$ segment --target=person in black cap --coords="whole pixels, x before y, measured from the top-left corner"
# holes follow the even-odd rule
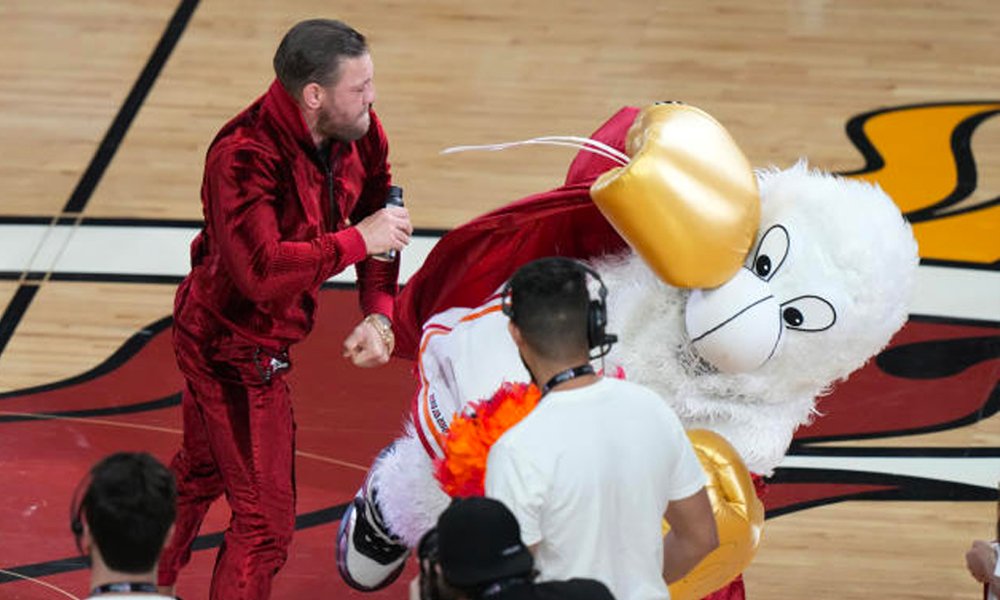
[[[436,527],[424,535],[418,547],[420,564],[419,591],[411,589],[411,598],[427,600],[615,600],[606,586],[594,580],[580,579],[535,583],[534,558],[521,539],[518,522],[509,509],[497,500],[482,497],[456,498],[439,518]]]

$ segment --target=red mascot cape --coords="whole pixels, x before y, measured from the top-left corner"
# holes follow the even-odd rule
[[[537,258],[559,256],[588,259],[625,250],[627,245],[590,199],[589,186],[603,173],[619,165],[609,159],[581,150],[570,166],[565,184],[557,189],[527,197],[481,216],[443,236],[415,275],[406,284],[397,299],[395,309],[396,356],[415,360],[423,324],[432,316],[449,308],[478,306],[500,287],[519,267]],[[595,132],[591,137],[624,151],[625,136],[640,109],[629,107],[620,110]]]

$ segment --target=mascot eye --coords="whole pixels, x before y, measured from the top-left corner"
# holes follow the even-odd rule
[[[766,281],[770,280],[782,265],[787,255],[789,247],[789,237],[786,229],[780,225],[774,225],[765,232],[759,244],[752,263],[753,270],[757,276]]]
[[[820,297],[811,295],[797,297],[781,305],[781,314],[787,328],[803,331],[822,331],[830,328],[836,321],[836,311],[832,304]]]
[[[759,277],[766,278],[770,275],[771,269],[771,259],[766,255],[762,255],[757,257],[755,264],[755,271]]]
[[[797,327],[803,324],[804,318],[801,312],[797,309],[793,307],[788,307],[783,309],[783,320],[791,327]]]

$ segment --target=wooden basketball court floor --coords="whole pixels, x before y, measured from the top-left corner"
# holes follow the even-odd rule
[[[705,109],[725,124],[756,166],[788,165],[802,156],[822,168],[878,181],[911,218],[921,249],[920,283],[910,322],[887,354],[819,405],[826,414],[802,433],[772,483],[763,546],[745,576],[751,598],[976,598],[980,591],[965,571],[963,556],[972,539],[995,536],[1000,452],[998,330],[1000,318],[1000,62],[996,61],[1000,5],[989,1],[852,0],[571,2],[514,0],[336,3],[314,1],[138,0],[51,1],[0,1],[0,527],[0,598],[86,597],[86,579],[66,524],[70,495],[88,466],[114,449],[148,449],[166,461],[179,443],[178,377],[170,355],[168,327],[174,288],[187,269],[186,245],[198,228],[202,155],[218,127],[269,85],[271,55],[284,30],[303,17],[340,17],[369,36],[376,65],[377,105],[390,136],[393,168],[421,234],[406,256],[405,271],[412,272],[440,232],[511,200],[558,185],[572,156],[557,149],[527,148],[500,154],[440,156],[445,146],[505,141],[547,134],[587,135],[619,107],[676,98]],[[348,277],[324,293],[318,330],[298,352],[295,370],[300,526],[288,564],[275,582],[275,598],[363,597],[345,589],[335,574],[331,545],[342,506],[352,496],[372,456],[397,433],[408,399],[408,365],[397,361],[382,371],[359,372],[342,364],[337,347],[357,315]],[[219,502],[178,591],[187,599],[205,598],[215,547],[228,516]],[[892,391],[884,405],[863,402],[871,388]],[[373,598],[405,598],[399,584]]]

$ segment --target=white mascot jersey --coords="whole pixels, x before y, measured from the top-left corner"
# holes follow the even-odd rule
[[[414,415],[418,434],[426,449],[435,457],[443,457],[441,436],[446,432],[453,416],[472,400],[490,398],[503,382],[530,381],[530,376],[520,360],[517,350],[507,330],[508,318],[501,312],[499,295],[494,295],[484,305],[472,309],[454,308],[435,315],[425,324],[418,357],[420,384]]]

